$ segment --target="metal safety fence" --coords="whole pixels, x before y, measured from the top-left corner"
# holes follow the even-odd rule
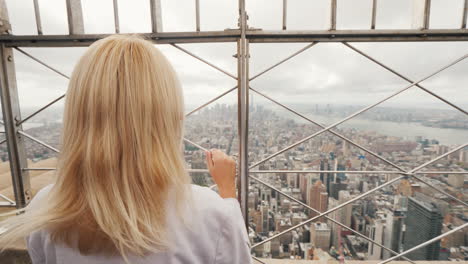
[[[195,0],[195,32],[166,32],[162,31],[161,5],[160,0],[150,0],[151,26],[153,32],[141,34],[157,43],[170,45],[184,53],[237,81],[237,85],[228,89],[205,103],[188,112],[186,116],[193,114],[230,93],[237,91],[239,149],[238,155],[238,195],[245,223],[248,227],[248,205],[249,179],[257,182],[311,211],[317,214],[304,221],[253,245],[252,249],[323,217],[359,237],[389,252],[393,256],[378,263],[386,263],[399,258],[412,262],[406,255],[467,227],[468,223],[463,224],[449,231],[402,252],[397,252],[329,216],[329,214],[372,194],[403,179],[413,179],[468,208],[467,202],[429,183],[421,176],[435,174],[468,174],[460,171],[420,171],[430,165],[468,146],[467,142],[415,168],[408,170],[366,147],[336,131],[337,126],[369,110],[410,89],[418,89],[436,98],[461,113],[468,116],[468,111],[425,87],[420,83],[463,61],[468,57],[468,53],[461,54],[460,57],[419,79],[414,80],[399,72],[354,46],[351,42],[403,42],[440,41],[468,41],[467,18],[468,0],[464,0],[464,7],[460,10],[462,19],[458,29],[433,29],[429,28],[431,0],[419,0],[421,18],[417,29],[380,30],[376,28],[378,0],[373,0],[370,29],[354,30],[341,30],[336,28],[337,14],[337,0],[330,0],[330,26],[328,30],[307,30],[297,31],[287,30],[288,0],[282,0],[282,30],[265,30],[249,27],[245,0],[239,0],[238,28],[221,31],[202,31],[200,25],[200,0]],[[330,125],[321,124],[253,87],[250,82],[317,45],[326,45],[327,42],[339,43],[408,83],[408,85]],[[322,212],[312,207],[257,176],[257,174],[280,173],[338,173],[343,171],[329,170],[261,170],[256,168],[273,158],[326,132],[335,136],[381,161],[395,169],[383,171],[344,171],[349,174],[395,174],[396,177],[337,206]],[[28,57],[64,78],[70,77],[22,49],[24,47],[68,47],[87,46],[109,34],[85,34],[81,4],[81,0],[66,0],[69,31],[69,35],[43,35],[38,0],[33,0],[37,30],[37,35],[18,36],[12,34],[5,1],[0,0],[0,86],[5,139],[0,144],[7,143],[12,178],[15,197],[15,202],[0,193],[0,198],[6,201],[0,205],[22,208],[28,204],[32,196],[29,172],[33,170],[52,170],[56,168],[28,168],[24,140],[31,140],[59,154],[58,149],[23,131],[22,125],[35,116],[64,98],[66,94],[62,95],[25,117],[21,117],[18,97],[13,49]],[[249,164],[248,156],[249,118],[249,92],[258,95],[321,129],[312,134],[258,161]],[[278,62],[250,77],[249,66],[249,44],[254,43],[280,43],[283,42],[306,42],[305,46]],[[211,43],[213,42],[237,42],[237,74],[231,73],[178,45],[184,43]],[[118,1],[113,0],[115,33],[120,33]],[[203,150],[207,149],[185,137],[185,142]],[[194,169],[188,171],[199,172],[207,172],[206,170]]]

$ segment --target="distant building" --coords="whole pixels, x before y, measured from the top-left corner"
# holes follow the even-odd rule
[[[307,204],[313,208],[321,212],[325,212],[327,210],[328,202],[328,195],[325,187],[320,180],[318,180],[309,188],[309,192]],[[311,212],[311,217],[316,217],[314,216],[320,215],[319,214],[315,212]],[[322,221],[321,218],[314,220],[317,221]]]
[[[330,186],[330,197],[332,197],[337,200],[339,199],[338,194],[340,191],[345,190],[347,189],[347,185],[346,183],[342,183],[339,181],[335,182],[332,182]]]
[[[325,223],[317,222],[316,223],[312,223],[310,229],[310,235],[311,241],[316,248],[319,248],[325,251],[328,251],[330,246],[331,231],[329,226]]]
[[[407,232],[406,233],[404,243],[404,250],[410,249],[441,234],[442,224],[443,219],[439,209],[432,203],[427,203],[411,197],[408,200],[408,210],[405,222]],[[413,260],[438,260],[440,251],[440,240],[427,246],[414,251],[407,254],[407,257]]]
[[[384,246],[389,248],[396,252],[403,252],[403,240],[405,232],[405,227],[404,222],[406,215],[406,211],[400,211],[396,210],[392,212],[387,212],[386,217],[386,227],[384,233]],[[388,250],[383,250],[383,259],[389,258],[393,256]]]
[[[464,185],[464,175],[454,174],[449,174],[448,177],[448,183],[452,186],[456,188],[462,188]]]

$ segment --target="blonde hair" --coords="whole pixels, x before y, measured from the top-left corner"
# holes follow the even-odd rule
[[[33,210],[28,210],[21,215],[7,220],[1,224],[7,231],[0,235],[0,248],[4,249],[14,241],[40,229],[47,229],[53,242],[61,242],[71,247],[76,246],[82,254],[103,253],[110,254],[119,253],[125,257],[129,254],[142,256],[148,253],[168,249],[169,243],[166,216],[166,202],[171,194],[180,213],[186,201],[190,201],[189,193],[190,179],[186,170],[182,151],[183,125],[183,94],[176,74],[169,62],[152,43],[136,36],[113,35],[93,43],[76,65],[70,80],[66,98],[62,136],[62,149],[58,158],[57,179],[48,196],[47,202]]]

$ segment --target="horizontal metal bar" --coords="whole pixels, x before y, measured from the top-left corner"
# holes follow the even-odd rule
[[[16,207],[16,203],[12,204],[11,204],[8,202],[0,202],[0,207],[7,208],[14,208]],[[0,217],[2,217],[2,214],[0,214]]]
[[[249,178],[260,183],[261,184],[271,189],[291,200],[312,211],[316,213],[321,213],[320,211],[289,195],[283,192],[272,185],[258,178],[251,175],[249,175]],[[366,240],[388,251],[394,255],[397,255],[398,253],[373,240],[359,232],[328,216],[323,216],[326,218],[336,224],[348,230]],[[413,261],[405,257],[404,258],[412,263],[414,263]]]
[[[345,42],[343,42],[344,45],[373,62],[387,70],[406,81],[410,83],[413,83],[414,81],[394,70],[388,66],[375,59],[369,55],[357,48]],[[425,92],[435,97],[456,109],[468,116],[468,112],[462,108],[458,106],[444,98],[427,89],[419,84],[414,85],[421,89]]]
[[[195,58],[200,61],[221,72],[230,77],[236,80],[237,80],[237,77],[234,75],[213,64],[189,51],[175,44],[170,44],[174,47]]]
[[[252,29],[246,31],[246,37],[253,43],[290,42],[394,42],[445,41],[468,41],[468,30],[464,29],[439,29],[417,30],[412,29],[390,30],[385,29],[373,30],[309,30],[297,31],[289,30],[281,31]],[[87,46],[100,39],[107,37],[112,34],[81,34],[76,35],[0,35],[0,43],[4,43],[8,47],[64,47]],[[142,33],[138,34],[159,44],[180,43],[232,42],[235,42],[240,36],[240,30],[236,29],[230,29],[223,31],[180,32]]]
[[[468,171],[439,171],[441,172],[435,171],[421,171],[412,173],[408,173],[400,171],[355,171],[325,170],[250,170],[249,172],[254,174],[273,173],[336,173],[359,174],[403,174],[407,175],[418,174],[460,174],[462,175],[467,174],[468,176]]]
[[[468,223],[466,223],[453,229],[436,237],[429,240],[416,246],[401,253],[397,255],[380,262],[377,264],[384,264],[403,256],[413,251],[426,246],[439,240],[458,231],[463,230],[463,229],[468,227]]]
[[[61,152],[57,149],[38,139],[28,134],[23,131],[18,131],[18,133],[35,142],[55,152],[59,153]]]
[[[38,167],[36,168],[22,168],[23,171],[47,171],[56,170],[56,168],[50,168],[52,167],[48,168],[44,167],[40,168]]]
[[[100,39],[110,36],[111,34],[78,34],[76,35],[23,35],[19,36],[13,35],[0,35],[0,43],[4,43],[8,47],[83,47],[88,46]],[[184,32],[169,32],[147,33],[135,33],[142,36],[146,39],[151,40],[157,44],[182,43],[195,43],[218,42],[235,42],[240,36],[240,31],[236,29],[231,29],[223,31]]]
[[[370,42],[404,42],[439,41],[468,41],[468,30],[464,29],[433,29],[423,30],[405,29],[397,30],[380,29],[376,30],[309,30],[295,31],[289,30],[285,31],[263,30],[253,30],[247,31],[247,37],[251,43],[266,43],[289,42]]]
[[[188,169],[186,170],[190,173],[209,173],[209,170],[207,169]]]
[[[302,143],[323,133],[339,125],[340,124],[345,122],[364,112],[386,101],[407,90],[417,84],[432,77],[433,76],[441,72],[467,58],[468,54],[465,55],[446,65],[434,72],[426,76],[418,81],[413,83],[382,99],[377,102],[362,109],[350,115],[343,119],[338,121],[331,125],[319,131],[288,146],[282,149],[259,161],[250,166],[250,169],[255,167],[264,162],[292,148]]]
[[[22,209],[15,210],[8,212],[0,214],[0,217],[10,216],[12,215],[16,215],[26,211],[26,208],[20,208]]]

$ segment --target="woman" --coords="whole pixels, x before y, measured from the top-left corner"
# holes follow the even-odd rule
[[[152,43],[135,36],[114,35],[95,42],[80,59],[73,72],[69,85],[65,106],[62,149],[58,159],[56,182],[39,192],[23,214],[3,222],[0,243],[2,249],[22,237],[27,237],[28,250],[34,263],[64,263],[68,264],[81,263],[247,263],[251,262],[248,238],[236,197],[235,184],[235,162],[219,150],[214,150],[206,154],[209,171],[219,188],[219,195],[207,188],[191,185],[181,150],[183,146],[183,95],[176,73],[161,52],[154,47]]]

